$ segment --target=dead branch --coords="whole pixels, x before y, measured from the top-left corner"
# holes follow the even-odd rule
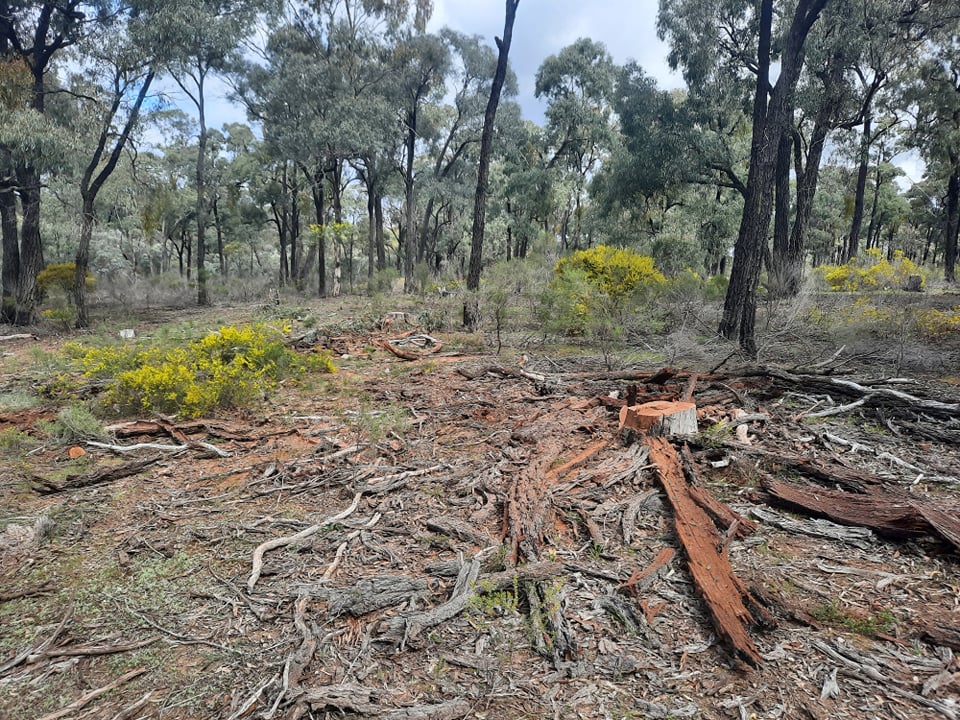
[[[471,712],[472,708],[470,704],[462,700],[455,700],[433,705],[424,705],[396,710],[380,716],[381,720],[457,720],[466,716]]]
[[[73,607],[71,606],[55,629],[53,633],[35,647],[27,649],[2,665],[0,665],[0,674],[1,674],[25,661],[28,657],[35,655],[44,651],[53,644],[72,620],[73,614]]]
[[[45,650],[30,655],[26,659],[28,663],[36,662],[44,658],[64,657],[97,656],[127,652],[143,648],[155,643],[159,638],[155,636],[142,641],[106,646],[83,646],[63,647]]]
[[[51,494],[111,482],[137,474],[147,467],[159,461],[164,455],[158,454],[120,465],[103,468],[81,475],[69,475],[61,482],[51,481],[35,475],[32,479],[31,488],[36,492],[42,494]]]
[[[56,720],[63,717],[68,716],[79,710],[98,697],[147,672],[147,668],[137,668],[127,673],[108,684],[102,687],[85,694],[62,709],[53,713],[44,716],[38,720]]]
[[[292,544],[311,536],[327,525],[334,523],[347,517],[355,511],[359,505],[363,492],[356,493],[350,506],[339,514],[332,516],[293,535],[264,542],[254,550],[251,574],[247,582],[248,592],[252,592],[262,571],[264,554],[269,551]]]

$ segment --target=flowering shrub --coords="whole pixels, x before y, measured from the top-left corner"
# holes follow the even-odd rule
[[[903,288],[906,284],[911,276],[920,276],[922,288],[926,281],[926,273],[899,250],[895,251],[892,262],[887,260],[878,248],[870,248],[862,255],[852,259],[844,265],[822,265],[816,270],[833,291],[865,291]]]
[[[65,351],[79,361],[87,376],[110,379],[104,399],[119,411],[140,411],[174,413],[190,417],[197,417],[217,407],[234,407],[247,403],[272,389],[283,376],[294,371],[336,372],[336,368],[328,353],[315,354],[305,361],[285,346],[278,331],[263,325],[224,327],[184,347],[162,348],[113,347],[86,349],[76,343],[68,344]]]
[[[946,312],[931,308],[920,311],[917,315],[917,327],[922,334],[935,339],[940,339],[952,336],[960,338],[960,306],[955,306],[952,310]]]

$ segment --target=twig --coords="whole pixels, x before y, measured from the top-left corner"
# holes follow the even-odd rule
[[[111,720],[128,720],[136,715],[152,698],[154,690],[150,690],[139,700],[128,706],[115,715]]]
[[[279,672],[265,682],[255,690],[253,694],[242,704],[238,710],[229,716],[227,720],[238,720],[238,718],[244,717],[248,714],[250,709],[257,701],[264,690],[276,681],[279,677]]]
[[[255,549],[252,562],[252,570],[247,582],[248,591],[252,592],[262,572],[264,554],[271,550],[286,546],[313,535],[325,526],[346,518],[356,510],[364,492],[357,492],[350,506],[339,514],[332,516],[293,535],[274,539],[263,543]]]
[[[38,720],[53,720],[70,715],[98,697],[147,672],[147,668],[138,668],[129,672],[105,686],[92,691],[74,701],[67,706],[60,710],[42,717]]]
[[[73,611],[72,605],[67,611],[65,615],[49,637],[37,646],[26,650],[0,666],[0,674],[18,665],[29,657],[43,651],[48,647],[54,643],[72,619]]]

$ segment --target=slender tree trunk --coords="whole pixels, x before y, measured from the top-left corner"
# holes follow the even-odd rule
[[[844,260],[848,261],[859,254],[859,241],[864,213],[866,185],[869,168],[869,153],[871,141],[872,123],[872,117],[868,111],[864,119],[860,148],[858,172],[855,194],[853,215],[851,221],[851,228],[848,238],[846,255]]]
[[[415,106],[407,115],[407,135],[405,143],[406,150],[404,179],[405,195],[405,209],[404,226],[401,231],[401,240],[403,247],[403,264],[404,290],[407,294],[413,291],[414,281],[414,269],[416,250],[415,223],[414,219],[415,211],[415,195],[414,156],[417,133],[417,111]]]
[[[779,142],[775,173],[775,195],[773,249],[768,267],[770,292],[776,298],[790,297],[789,287],[790,283],[789,277],[791,270],[788,265],[787,258],[790,241],[790,226],[791,192],[790,183],[791,153],[793,145],[792,134],[784,131]]]
[[[2,304],[0,304],[0,323],[12,324],[15,319],[16,293],[17,283],[20,272],[19,239],[16,198],[12,183],[4,182],[0,185],[0,235],[2,235]]]
[[[944,253],[944,275],[946,281],[952,283],[956,281],[955,269],[958,249],[958,231],[960,231],[960,168],[954,158],[954,168],[949,180],[947,193]]]
[[[75,261],[75,274],[73,286],[74,299],[76,306],[76,327],[81,328],[89,327],[89,319],[86,289],[86,274],[89,263],[89,250],[92,233],[95,222],[94,203],[94,198],[87,193],[87,197],[82,200],[80,238]],[[76,275],[83,271],[83,281],[78,281]]]
[[[492,152],[494,125],[501,94],[507,71],[509,50],[512,42],[513,29],[519,0],[506,0],[503,39],[495,38],[498,49],[498,60],[489,98],[485,111],[480,150],[477,186],[475,197],[467,287],[469,291],[476,292],[479,288],[485,227],[485,218],[488,190],[490,159]],[[474,301],[465,300],[463,318],[465,328],[475,329],[479,322],[479,309]]]
[[[199,124],[198,151],[196,167],[196,178],[197,192],[196,205],[197,227],[197,254],[196,258],[197,278],[197,303],[201,306],[206,306],[210,304],[207,287],[207,275],[205,266],[206,246],[205,232],[206,228],[206,156],[208,137],[205,114],[204,83],[204,75],[202,69],[199,75],[197,101]]]
[[[334,246],[334,261],[332,297],[339,297],[342,292],[343,239],[342,234],[342,195],[341,190],[342,162],[338,160],[334,163],[333,172],[330,176],[332,196],[332,208],[335,228],[333,240]]]
[[[326,222],[325,209],[324,173],[322,167],[318,165],[311,178],[311,194],[314,207],[315,223],[320,229],[317,234],[317,291],[319,297],[326,297],[327,292],[326,281],[326,275],[325,252],[326,248],[324,227]]]
[[[367,249],[367,274],[368,280],[372,278],[375,270],[376,254],[376,230],[375,199],[374,192],[369,181],[369,175],[367,175],[367,214],[368,226]]]
[[[40,217],[41,195],[39,172],[33,167],[22,167],[17,170],[17,175],[22,212],[22,219],[20,228],[19,273],[17,281],[14,323],[18,325],[29,325],[37,320],[36,310],[39,296],[36,280],[38,273],[44,268],[44,262],[40,229]]]
[[[376,240],[377,270],[385,270],[387,266],[384,229],[383,198],[382,192],[378,189],[375,193],[374,207],[375,213]]]
[[[226,280],[228,276],[228,272],[224,249],[224,237],[222,217],[219,211],[219,201],[215,198],[211,204],[216,233],[219,268],[221,277]]]
[[[882,171],[883,153],[882,148],[875,169],[875,182],[870,217],[866,237],[866,245],[867,249],[879,244],[880,228],[877,226],[879,214],[879,199],[882,180]]]

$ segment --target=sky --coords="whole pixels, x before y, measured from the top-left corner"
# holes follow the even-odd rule
[[[590,38],[604,44],[618,65],[634,59],[665,89],[679,88],[683,84],[679,74],[671,72],[666,60],[668,46],[657,38],[656,27],[658,0],[520,0],[518,7],[509,59],[519,83],[519,101],[526,117],[537,122],[542,121],[545,106],[534,97],[535,76],[538,68],[545,59],[581,38]],[[505,0],[434,0],[434,14],[427,29],[434,31],[446,26],[470,35],[477,35],[494,47],[494,37],[503,35],[505,12]]]

